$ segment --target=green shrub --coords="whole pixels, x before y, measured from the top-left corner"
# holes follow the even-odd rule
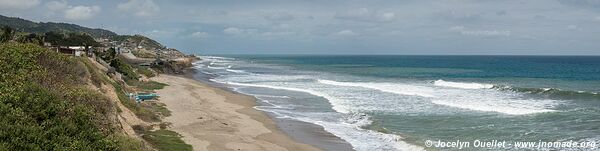
[[[149,81],[145,82],[139,81],[128,81],[127,83],[130,85],[135,86],[139,88],[147,91],[158,90],[164,88],[166,86],[168,86],[168,84],[166,84],[154,81]]]
[[[0,45],[0,145],[2,150],[115,150],[119,148],[117,140],[108,137],[115,131],[111,124],[111,112],[113,108],[109,101],[96,92],[87,90],[81,87],[81,83],[85,81],[81,76],[88,74],[84,65],[71,58],[64,56],[32,44],[24,44],[9,43]]]
[[[110,66],[114,67],[116,71],[120,72],[121,73],[127,78],[133,80],[138,80],[139,76],[133,69],[133,67],[120,58],[116,58],[111,61]]]
[[[142,137],[156,148],[161,151],[190,151],[192,150],[192,146],[184,142],[179,134],[173,131],[161,129],[162,130],[151,131],[147,131]]]
[[[117,134],[112,136],[112,138],[116,140],[118,143],[119,150],[126,151],[135,151],[146,150],[150,150],[145,147],[143,142],[139,140],[131,138],[125,135],[119,134]]]
[[[150,68],[146,67],[138,67],[137,70],[138,68],[137,72],[144,75],[145,76],[149,78],[152,77],[156,76],[156,75],[153,71],[152,72]]]
[[[133,100],[128,97],[125,93],[124,88],[122,85],[113,82],[112,84],[114,88],[121,103],[130,110],[139,118],[145,121],[154,122],[160,121],[161,119],[159,115],[155,112],[151,110],[151,108],[146,106],[145,107],[143,103],[137,103]]]
[[[141,52],[136,50],[132,50],[134,51],[130,51],[134,54],[133,55],[139,58],[155,58],[156,56],[156,54],[150,53]]]
[[[87,34],[83,33],[71,33],[65,34],[57,32],[52,32],[52,31],[44,34],[44,40],[53,44],[53,45],[70,46],[98,46],[102,45],[100,44],[94,40],[94,38]]]
[[[108,84],[110,81],[107,76],[105,76],[106,74],[97,70],[97,67],[96,69],[89,60],[82,58],[77,58],[82,62],[84,63],[91,77],[90,78],[92,82],[95,86],[99,87],[103,84]]]

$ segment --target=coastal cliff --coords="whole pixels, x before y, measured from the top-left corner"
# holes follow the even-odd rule
[[[169,53],[164,53],[155,60],[163,60],[150,66],[145,66],[128,62],[123,53],[115,53],[115,46],[102,44],[103,39],[114,37],[128,37],[122,40],[130,43],[122,48],[128,48],[134,45],[141,45],[145,49],[161,52],[164,47],[160,43],[140,35],[132,36],[117,35],[110,31],[101,29],[92,29],[72,24],[58,23],[37,23],[17,18],[0,16],[2,30],[0,34],[2,38],[0,45],[0,113],[1,115],[0,142],[2,150],[173,150],[192,150],[191,146],[183,142],[180,135],[167,129],[169,123],[161,121],[171,113],[157,99],[142,101],[132,98],[138,94],[151,93],[167,85],[147,79],[165,72],[171,73],[191,66],[192,56],[187,56],[175,49],[169,49]],[[158,44],[161,48],[148,45],[148,41]]]

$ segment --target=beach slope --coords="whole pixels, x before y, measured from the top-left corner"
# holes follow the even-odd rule
[[[155,81],[168,84],[165,88],[157,91],[160,95],[159,101],[165,103],[167,108],[173,113],[164,120],[173,124],[168,128],[181,134],[185,142],[192,145],[195,150],[288,150],[292,151],[315,150],[320,150],[312,146],[296,142],[279,130],[275,122],[270,119],[266,114],[253,108],[256,102],[253,97],[233,93],[209,86],[189,78],[162,74],[151,79]]]

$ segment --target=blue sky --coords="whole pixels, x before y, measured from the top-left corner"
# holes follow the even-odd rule
[[[189,53],[208,54],[380,54],[475,54],[492,55],[496,54],[513,55],[600,55],[600,0],[430,0],[329,0],[325,1],[309,0],[140,0],[105,0],[101,1],[85,0],[0,0],[0,14],[44,22],[68,22],[90,27],[103,28],[122,34],[141,34],[156,39],[167,46],[179,49]]]

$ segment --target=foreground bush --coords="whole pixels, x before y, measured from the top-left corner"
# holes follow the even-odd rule
[[[114,137],[110,137],[114,132],[113,124],[115,116],[113,106],[108,99],[96,92],[84,87],[90,75],[85,65],[68,56],[65,56],[31,44],[0,43],[0,150],[119,150],[119,144]]]

